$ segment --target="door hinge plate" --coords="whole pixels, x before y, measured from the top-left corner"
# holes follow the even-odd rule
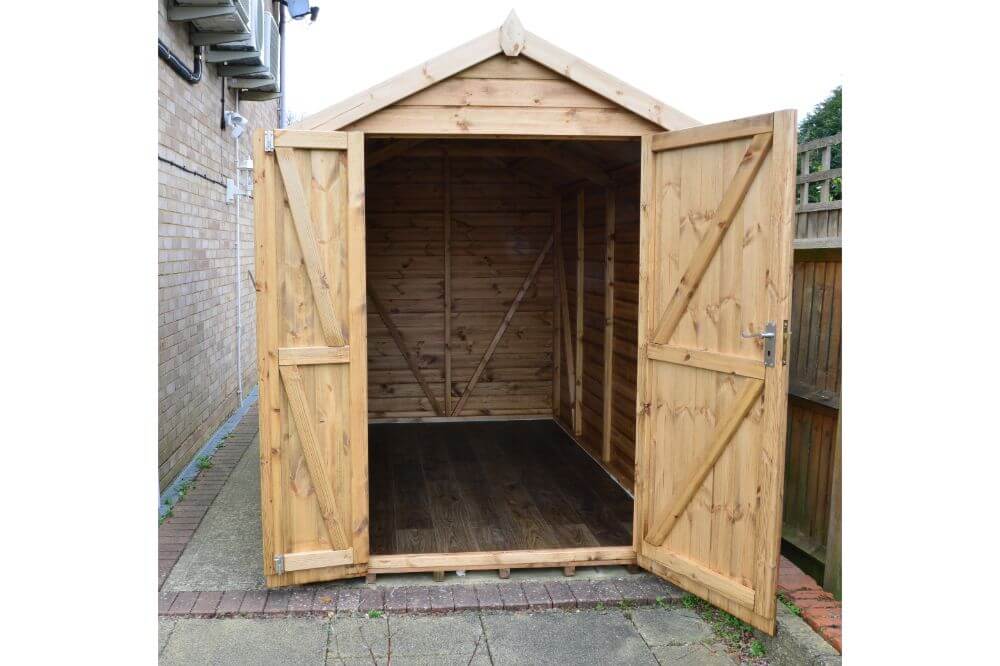
[[[273,130],[265,130],[264,135],[264,152],[274,152],[274,134]]]
[[[277,575],[281,575],[285,573],[285,566],[284,555],[276,555],[274,558],[274,565],[275,571]]]

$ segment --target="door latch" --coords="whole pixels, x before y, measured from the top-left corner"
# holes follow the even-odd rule
[[[765,323],[763,332],[757,333],[740,333],[741,337],[745,339],[754,338],[761,338],[764,342],[764,363],[765,367],[774,367],[775,361],[776,327],[775,321]]]

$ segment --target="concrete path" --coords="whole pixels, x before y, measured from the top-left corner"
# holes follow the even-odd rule
[[[262,570],[258,449],[256,440],[242,457],[199,525],[161,588],[164,592],[211,590],[261,590],[265,588]],[[375,584],[389,586],[433,584],[429,574],[380,575]],[[623,567],[579,567],[575,577],[594,580],[618,578],[628,574]],[[522,569],[511,571],[511,581],[542,580],[561,580],[561,569]],[[449,572],[449,582],[475,583],[497,581],[496,571],[477,571],[460,578]],[[348,586],[363,584],[363,579],[354,579],[340,584]]]
[[[552,664],[684,664],[694,666],[722,666],[737,663],[717,641],[709,626],[695,612],[682,608],[670,607],[623,611],[550,611],[534,613],[456,613],[442,616],[390,615],[375,619],[362,617],[253,619],[162,619],[160,623],[160,664]]]

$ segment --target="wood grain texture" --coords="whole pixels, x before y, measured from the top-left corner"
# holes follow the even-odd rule
[[[334,313],[329,276],[321,262],[309,202],[303,187],[293,148],[276,148],[279,169],[284,183],[286,196],[291,212],[303,259],[312,287],[313,300],[321,322],[328,346],[339,347],[345,344],[341,324]]]
[[[652,334],[652,340],[661,343],[669,342],[687,307],[692,295],[699,285],[703,276],[730,226],[772,143],[772,133],[754,135],[738,169],[711,217],[707,232],[692,255],[689,263],[678,281],[673,295]]]
[[[452,416],[460,415],[462,410],[467,402],[497,347],[507,330],[520,304],[534,281],[536,276],[552,245],[553,240],[551,236],[544,245],[530,271],[514,297],[508,310],[504,316],[493,338],[488,346],[453,411]]]
[[[522,182],[499,164],[474,157],[456,157],[452,153],[462,142],[448,144],[448,186],[442,148],[417,156],[405,153],[369,172],[367,243],[368,279],[410,350],[420,373],[439,405],[452,396],[452,410],[467,386],[544,243],[552,233],[552,198],[540,187]],[[461,413],[465,416],[551,414],[552,397],[553,263],[548,254],[479,378]],[[369,414],[374,418],[435,416],[433,404],[397,349],[390,332],[374,309],[369,317]],[[445,252],[445,216],[449,220],[448,241],[451,252]]]
[[[613,292],[613,320],[612,345],[608,346],[608,235],[607,230],[609,202],[607,189],[587,183],[584,197],[583,326],[583,370],[581,407],[582,429],[576,441],[601,461],[607,470],[628,489],[634,484],[636,377],[636,333],[639,230],[638,181],[633,180],[615,185]],[[577,222],[576,191],[562,195],[563,247],[569,259],[566,268],[570,321],[575,320],[577,299],[575,242]],[[563,392],[560,419],[573,433],[572,407],[575,403]],[[611,460],[604,461],[606,433],[610,440]],[[610,352],[610,382],[606,382],[606,362]],[[630,147],[631,155],[638,159],[639,146]],[[603,416],[610,405],[610,424]]]
[[[363,136],[348,132],[345,149],[325,147],[330,143],[301,133],[294,138],[299,144],[325,146],[320,148],[280,148],[265,154],[261,137],[255,136],[255,221],[258,229],[258,346],[262,363],[260,378],[263,411],[261,415],[261,509],[265,581],[269,587],[363,575],[368,553],[366,355],[364,273],[364,195]],[[279,555],[296,561],[297,554],[349,551],[354,559],[304,557],[298,564],[316,563],[316,568],[300,568],[277,575],[273,559]],[[342,344],[331,346],[328,322],[337,322]],[[317,297],[316,281],[325,297]]]
[[[591,548],[599,546],[629,546],[631,538],[632,501],[609,476],[550,421],[512,421],[429,424],[381,424],[372,426],[372,487],[373,553],[380,555],[415,553],[449,553],[557,548]]]
[[[792,196],[794,192],[794,121],[784,112],[772,115],[773,133],[745,135],[750,129],[739,125],[698,130],[707,138],[659,151],[654,146],[667,138],[646,141],[642,167],[644,225],[640,267],[639,383],[636,538],[638,563],[765,632],[773,632],[781,485],[787,378],[779,357],[774,368],[763,366],[763,341],[740,336],[742,331],[760,331],[768,320],[780,325],[788,317],[791,291]]]

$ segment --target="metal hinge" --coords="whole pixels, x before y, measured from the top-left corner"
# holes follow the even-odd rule
[[[764,343],[764,363],[765,367],[774,367],[775,361],[776,326],[774,321],[765,323],[764,332],[746,334],[741,332],[741,337],[746,338],[753,338],[757,337],[763,339]]]
[[[274,134],[273,130],[265,130],[264,135],[264,152],[274,152]]]
[[[276,555],[274,558],[274,566],[276,574],[280,575],[285,573],[285,568],[284,555]]]

